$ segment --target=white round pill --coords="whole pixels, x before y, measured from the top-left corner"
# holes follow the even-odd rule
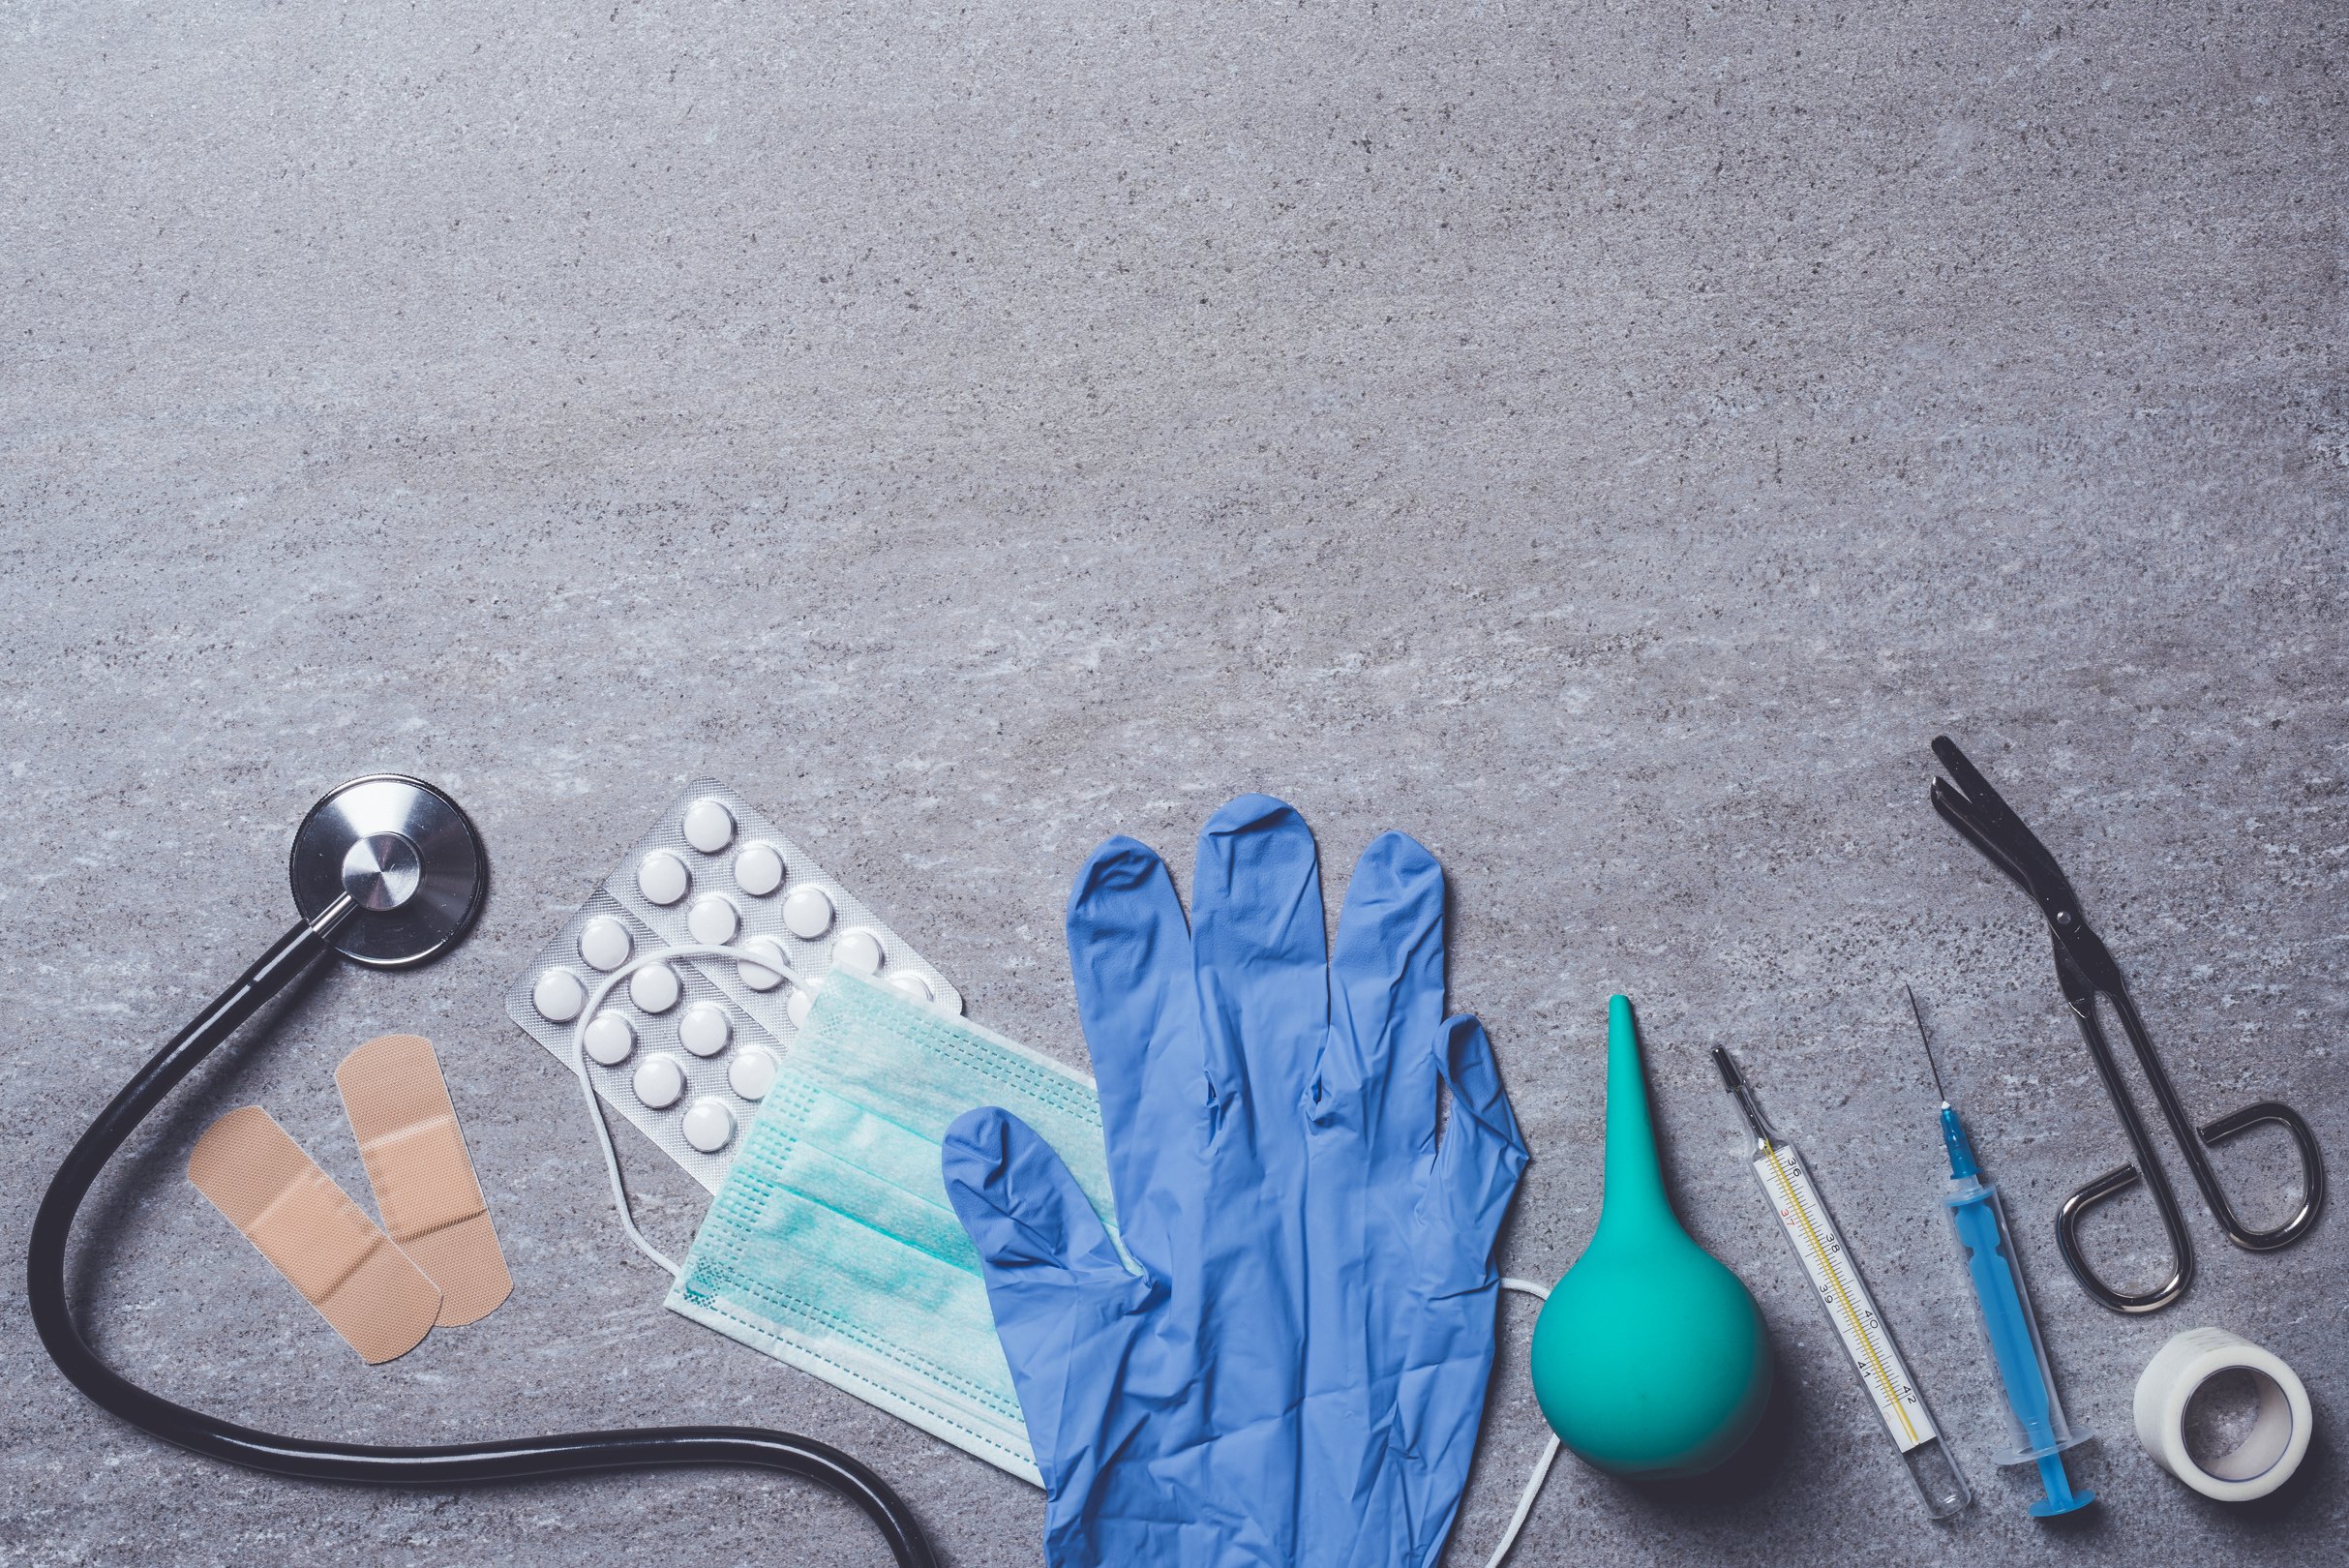
[[[926,1005],[935,1002],[935,992],[924,978],[910,971],[901,971],[891,977],[888,982],[888,988],[910,1001]]]
[[[770,1089],[779,1070],[775,1056],[764,1047],[750,1046],[738,1053],[729,1064],[728,1083],[736,1094],[748,1101],[762,1101]]]
[[[632,950],[632,939],[625,925],[612,917],[600,916],[589,920],[582,930],[579,945],[580,956],[594,969],[608,973],[625,963]]]
[[[843,933],[833,945],[831,951],[833,963],[867,976],[878,974],[885,961],[886,950],[877,935],[861,927],[854,927]]]
[[[694,802],[685,813],[681,827],[687,842],[696,850],[706,854],[714,854],[724,849],[734,836],[736,822],[726,806],[716,799],[706,798]]]
[[[588,1022],[584,1032],[584,1049],[591,1060],[608,1067],[623,1062],[635,1047],[635,1035],[633,1027],[625,1016],[612,1011],[603,1011]]]
[[[665,907],[676,903],[684,896],[690,885],[690,875],[682,860],[667,851],[653,851],[640,864],[637,876],[637,885],[642,895],[654,904]]]
[[[793,935],[803,940],[811,940],[822,935],[831,925],[834,916],[834,906],[828,894],[818,888],[803,887],[787,895],[783,905],[783,917],[786,927]]]
[[[775,891],[783,881],[785,868],[781,856],[772,846],[765,843],[752,843],[741,850],[734,861],[733,872],[738,888],[746,894],[763,897]]]
[[[753,962],[738,963],[738,977],[743,984],[760,991],[769,991],[781,984],[786,977],[782,971],[788,960],[780,943],[771,936],[752,937],[741,945],[741,951],[770,960],[775,967],[768,968]]]
[[[534,1007],[546,1018],[555,1022],[567,1022],[577,1017],[586,1003],[586,989],[579,978],[567,970],[550,969],[533,985],[532,998]]]
[[[795,1028],[803,1028],[811,1011],[814,1000],[812,991],[804,987],[795,987],[786,1004],[788,1017]]]
[[[730,1107],[715,1098],[706,1097],[696,1101],[686,1111],[682,1120],[682,1132],[688,1144],[698,1151],[708,1154],[723,1149],[735,1133],[735,1117]]]
[[[732,941],[739,929],[739,917],[734,904],[722,894],[708,893],[697,899],[687,915],[688,933],[698,942],[714,946],[722,946]]]
[[[674,969],[666,963],[654,963],[637,971],[628,981],[629,999],[644,1011],[656,1014],[665,1011],[677,1003],[680,993],[680,982]]]
[[[694,1055],[705,1058],[714,1056],[725,1049],[731,1038],[731,1024],[724,1010],[715,1003],[700,1002],[688,1008],[680,1018],[678,1032],[680,1043]]]
[[[641,1101],[650,1108],[661,1109],[676,1103],[686,1088],[686,1074],[683,1065],[673,1055],[658,1053],[647,1057],[635,1071],[632,1082],[634,1092]]]

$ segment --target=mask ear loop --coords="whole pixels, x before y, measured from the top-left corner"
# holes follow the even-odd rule
[[[631,1244],[674,1279],[681,1275],[681,1267],[653,1246],[636,1227],[604,1108],[586,1067],[585,1031],[615,988],[641,969],[676,958],[705,958],[725,960],[781,976],[784,980],[802,989],[812,990],[806,980],[789,967],[738,948],[696,944],[665,948],[641,954],[609,973],[589,994],[571,1031],[571,1067],[580,1084],[608,1175],[618,1221]]]
[[[1498,1568],[1512,1549],[1534,1505],[1560,1450],[1562,1440],[1552,1432],[1497,1545],[1485,1568]],[[1547,1301],[1551,1289],[1531,1281],[1505,1276],[1500,1282],[1502,1290],[1514,1291]]]

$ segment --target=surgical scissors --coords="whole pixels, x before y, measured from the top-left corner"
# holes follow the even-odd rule
[[[2056,860],[1948,737],[1940,736],[1931,747],[1950,779],[1935,779],[1930,797],[1937,812],[2036,901],[2051,929],[2058,980],[2125,1131],[2135,1160],[2085,1185],[2066,1198],[2057,1218],[2057,1239],[2067,1266],[2091,1295],[2110,1309],[2128,1313],[2152,1312],[2175,1302],[2193,1281],[2194,1261],[2174,1191],[2158,1161],[2101,1026],[2096,1006],[2099,996],[2111,1006],[2210,1210],[2229,1241],[2249,1251],[2267,1251],[2289,1246],[2309,1231],[2323,1204],[2326,1181],[2315,1138],[2302,1115],[2277,1101],[2262,1101],[2205,1123],[2197,1135],[2140,1019],[2116,960],[2086,921],[2079,900]],[[2156,1205],[2175,1265],[2168,1281],[2150,1291],[2132,1295],[2113,1288],[2091,1269],[2081,1250],[2078,1228],[2092,1207],[2119,1196],[2143,1180]],[[2244,1223],[2221,1190],[2205,1149],[2269,1123],[2284,1127],[2298,1147],[2304,1197],[2296,1214],[2269,1230],[2254,1230]]]

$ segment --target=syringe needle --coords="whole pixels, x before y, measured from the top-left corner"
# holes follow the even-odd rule
[[[1948,1108],[1949,1101],[1939,1075],[1938,1065],[1917,1001],[1912,988],[1904,980],[1904,991],[1908,998],[1925,1053],[1936,1092],[1943,1108]]]

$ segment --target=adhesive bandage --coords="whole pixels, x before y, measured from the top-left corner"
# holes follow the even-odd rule
[[[455,1326],[475,1322],[507,1299],[513,1286],[435,1053],[428,1041],[412,1035],[394,1035],[368,1041],[345,1059],[334,1075],[387,1233],[440,1291],[437,1324]]]
[[[189,1160],[189,1179],[369,1364],[389,1361],[415,1347],[431,1329],[440,1309],[440,1292],[432,1282],[260,1106],[248,1104],[214,1121],[198,1140]]]

